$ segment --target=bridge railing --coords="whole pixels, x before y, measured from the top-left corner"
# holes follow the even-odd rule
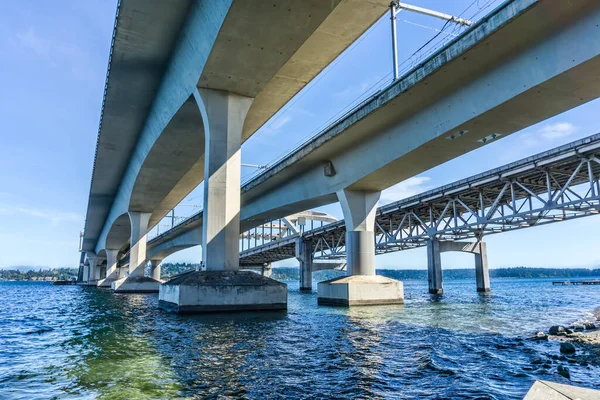
[[[151,240],[172,229],[192,218],[202,211],[202,205],[182,204],[184,205],[179,205],[172,210],[157,224],[148,232],[147,240]],[[191,207],[183,210],[182,207]]]
[[[316,228],[325,226],[335,221],[335,219],[328,216],[319,216],[314,218],[298,216],[277,219],[244,232],[240,236],[240,251],[242,252],[256,248],[278,241],[300,236],[307,230],[311,230]]]

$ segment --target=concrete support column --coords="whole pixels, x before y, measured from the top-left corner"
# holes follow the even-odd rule
[[[82,277],[81,282],[86,283],[90,280],[90,266],[84,264],[82,268],[83,269],[82,273]]]
[[[93,280],[97,281],[101,279],[102,279],[102,270],[101,261],[99,261],[96,266],[93,273]]]
[[[476,283],[478,292],[490,292],[490,284],[487,257],[487,250],[486,243],[480,240],[476,242],[465,242],[445,241],[441,242],[433,239],[428,245],[429,286],[430,293],[442,293],[442,281],[440,255],[441,252],[454,251],[472,253],[475,257]]]
[[[272,274],[272,267],[271,263],[268,264],[262,267],[261,274],[261,275],[265,277],[270,278]]]
[[[489,275],[487,255],[487,247],[485,242],[480,241],[477,243],[478,251],[479,252],[475,252],[475,260],[476,282],[477,292],[490,292],[491,289]]]
[[[203,214],[203,256],[207,271],[239,271],[240,200],[241,150],[242,132],[244,121],[253,99],[227,92],[207,89],[198,89],[194,94],[202,115],[206,137],[205,153],[204,207]]]
[[[150,260],[151,264],[152,278],[158,281],[162,280],[161,279],[161,264],[162,260]]]
[[[118,250],[114,249],[106,249],[106,258],[107,262],[106,269],[106,273],[102,280],[98,280],[98,287],[106,287],[110,288],[113,282],[119,278],[118,269]]]
[[[347,275],[375,275],[375,238],[374,231],[346,231],[346,238],[347,270]]]
[[[375,232],[374,234],[376,209],[381,192],[354,191],[345,189],[336,193],[342,207],[346,228],[346,237],[347,276],[333,279],[318,283],[318,305],[356,306],[390,304],[402,304],[404,300],[403,284],[399,281],[381,276],[376,275],[375,266]]]
[[[83,282],[84,269],[85,257],[86,253],[85,252],[81,252],[80,254],[79,269],[78,268],[77,282]]]
[[[134,277],[144,277],[144,269],[147,262],[146,257],[146,238],[148,229],[148,225],[151,213],[129,211],[129,216],[131,224],[130,254],[129,265],[129,276]]]
[[[204,206],[202,228],[202,252],[206,271],[193,271],[170,280],[160,286],[159,297],[159,306],[163,309],[180,313],[233,311],[244,310],[279,310],[287,308],[287,285],[250,271],[239,271],[240,204],[241,148],[243,124],[253,99],[222,91],[205,89],[198,89],[193,93],[201,113],[205,132]]]
[[[312,246],[311,242],[305,242],[300,238],[296,243],[296,257],[299,262],[299,266],[300,288],[301,291],[312,291]]]
[[[88,268],[87,275],[87,279],[84,279],[84,282],[91,283],[92,281],[97,280],[96,275],[99,275],[99,265],[101,260],[99,257],[95,256],[88,256],[89,267]]]
[[[441,261],[440,242],[435,239],[427,241],[428,274],[428,279],[429,293],[434,294],[442,294],[443,292],[442,272],[441,265]]]
[[[116,280],[118,277],[118,250],[108,249],[106,250],[107,258],[107,270],[106,279],[112,280]]]
[[[381,192],[371,192],[353,191],[345,189],[337,192],[337,196],[340,202],[345,220],[346,234],[347,275],[375,275],[375,248],[374,244],[375,238],[374,234],[375,216],[377,206]]]

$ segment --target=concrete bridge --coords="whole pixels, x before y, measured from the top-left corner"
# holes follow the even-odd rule
[[[378,208],[375,217],[375,254],[383,254],[427,246],[429,293],[438,294],[443,293],[441,253],[451,251],[472,253],[475,257],[476,283],[477,291],[486,292],[490,290],[486,243],[482,240],[485,236],[600,214],[600,133],[568,144]],[[323,213],[313,211],[298,214],[251,229],[240,236],[240,267],[268,273],[273,262],[294,258],[300,262],[300,289],[312,291],[312,272],[327,269],[344,269],[346,265],[346,223]],[[200,240],[188,240],[188,232],[199,230],[191,225],[203,217],[201,211],[182,224],[148,242],[148,256],[156,265],[165,255],[156,256],[165,248],[174,251],[200,244]],[[120,268],[128,266],[128,257],[124,256],[119,263]],[[180,238],[180,247],[172,246],[173,238]]]
[[[159,281],[142,275],[147,259],[146,233],[201,181],[205,180],[204,214],[188,224],[199,229],[185,232],[201,239],[207,272],[161,286],[161,305],[179,311],[286,307],[286,287],[239,272],[239,233],[304,210],[339,201],[344,213],[344,245],[349,277],[318,288],[323,302],[344,305],[402,302],[402,283],[374,276],[376,209],[381,190],[434,166],[600,96],[600,83],[594,75],[600,65],[600,4],[594,1],[558,2],[515,0],[508,2],[470,28],[465,33],[240,189],[240,145],[259,127],[388,8],[378,2],[290,2],[289,8],[262,9],[253,2],[204,3],[180,1],[178,9],[148,2],[122,1],[117,20],[82,249],[93,267],[101,257],[111,261],[106,277],[115,291],[156,290]],[[129,248],[129,276],[116,280],[117,254]],[[179,246],[180,235],[173,235],[170,249]],[[268,39],[264,37],[263,20],[271,26]],[[246,289],[247,297],[238,295],[242,285]],[[585,39],[586,46],[572,46]],[[247,76],[258,70],[261,76]]]

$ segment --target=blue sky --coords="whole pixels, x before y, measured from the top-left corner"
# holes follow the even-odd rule
[[[61,1],[61,8],[52,2],[22,0],[18,2],[0,2],[0,119],[0,267],[23,265],[60,267],[77,265],[79,233],[83,228],[107,62],[116,4],[113,0]],[[243,163],[270,164],[342,114],[348,107],[384,85],[391,79],[391,47],[389,19],[384,18],[326,70],[243,146]],[[600,132],[600,102],[597,100],[524,130],[410,179],[384,192],[382,202],[394,201],[577,139]],[[600,235],[593,234],[600,221],[598,216],[487,237],[490,267],[502,267],[518,265],[560,267],[600,265]],[[428,47],[412,57],[415,51],[436,34],[431,28],[441,28],[443,22],[428,17],[402,12],[399,16],[398,34],[401,69],[407,69],[427,53]],[[414,4],[477,19],[499,4],[500,0],[412,0]],[[426,258],[423,248],[376,257],[378,268],[426,268]],[[442,255],[444,267],[472,267],[472,255],[451,253]],[[200,261],[200,248],[178,252],[165,261]],[[199,187],[182,204],[199,204],[202,197]],[[177,215],[186,215],[195,211],[195,207],[183,206],[176,209]],[[322,209],[341,218],[339,205],[331,205]],[[247,179],[256,171],[245,167],[242,175]],[[441,34],[431,45],[452,37]],[[296,265],[292,260],[281,265]]]

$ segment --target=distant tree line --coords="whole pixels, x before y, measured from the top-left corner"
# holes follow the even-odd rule
[[[182,273],[196,268],[201,265],[198,263],[161,263],[161,277],[165,278],[174,276]]]
[[[48,277],[52,280],[70,280],[73,278],[77,278],[78,268],[67,268],[45,269],[40,268],[38,269],[25,270],[21,269],[0,269],[0,281],[14,280],[18,281],[37,280],[47,280]]]
[[[573,269],[565,268],[539,268],[513,267],[507,268],[490,269],[490,276],[494,278],[583,278],[600,277],[600,269],[591,269],[577,268]],[[427,280],[427,270],[404,270],[378,269],[376,274],[399,280]],[[475,279],[475,268],[468,269],[442,269],[444,279]],[[290,268],[274,268],[272,278],[283,281],[292,280],[299,280],[299,272],[298,268],[288,267]],[[318,280],[325,280],[344,275],[345,271],[326,270],[313,273],[313,279]]]
[[[490,269],[490,277],[496,278],[600,278],[600,269],[570,268],[541,268],[513,267],[507,268]],[[46,269],[39,268],[30,270],[18,269],[0,269],[0,281],[15,280],[19,281],[30,280],[45,280],[49,278],[53,280],[69,280],[77,277],[78,268],[68,268]],[[427,270],[408,269],[404,270],[379,269],[376,274],[399,280],[427,280]],[[200,263],[163,263],[161,267],[163,278],[171,277],[199,267]],[[299,280],[299,269],[295,267],[281,267],[272,269],[272,278],[281,281],[292,281]],[[475,279],[475,271],[473,267],[468,269],[442,269],[444,279]],[[313,279],[319,281],[326,280],[345,275],[346,271],[332,270],[324,270],[313,273]]]

